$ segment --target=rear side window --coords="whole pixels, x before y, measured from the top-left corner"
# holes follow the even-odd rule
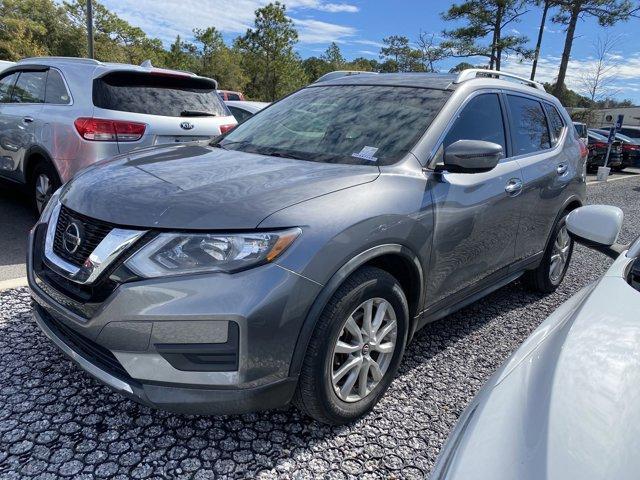
[[[237,101],[241,100],[240,95],[236,93],[228,93],[227,96],[227,100],[233,101]]]
[[[549,126],[551,133],[551,140],[554,147],[558,142],[562,133],[564,127],[564,123],[562,118],[556,107],[545,102],[544,106],[546,110],[549,122]]]
[[[511,116],[512,128],[511,128],[514,145],[514,155],[519,155],[528,154],[547,149],[551,146],[547,124],[544,112],[541,105],[538,101],[529,98],[513,95],[507,95]]]
[[[50,69],[47,76],[45,98],[45,103],[50,104],[68,104],[70,101],[70,97],[60,73],[54,69]]]
[[[12,103],[43,103],[44,101],[45,86],[47,73],[46,71],[24,71],[19,74],[18,79],[13,89],[11,100]]]
[[[451,144],[459,140],[479,140],[491,142],[501,145],[506,155],[506,144],[502,110],[499,101],[498,95],[493,93],[478,95],[470,100],[458,116],[445,138],[444,145],[445,148]]]
[[[252,116],[252,114],[246,111],[239,108],[232,106],[227,107],[229,108],[231,112],[238,122],[238,123],[242,123],[243,122]]]
[[[12,90],[19,73],[13,73],[0,79],[0,103],[9,103],[11,98]]]
[[[95,106],[104,109],[153,115],[157,115],[177,117],[184,116],[225,116],[229,114],[227,109],[216,92],[214,82],[210,80],[179,75],[171,75],[131,72],[114,72],[94,80],[93,91],[93,101]]]

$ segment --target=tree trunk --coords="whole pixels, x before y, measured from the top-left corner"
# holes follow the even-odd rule
[[[533,81],[535,77],[537,66],[538,61],[541,49],[541,45],[544,31],[546,23],[546,18],[548,13],[549,7],[549,0],[545,0],[544,5],[543,12],[539,29],[537,41],[534,56],[531,74],[530,79]]]
[[[502,19],[504,12],[504,7],[501,5],[499,5],[496,14],[496,20],[494,28],[493,42],[492,49],[492,61],[497,71],[500,71],[501,67],[501,57],[502,53],[501,38],[501,29]]]
[[[562,56],[557,80],[553,92],[554,95],[558,97],[561,95],[563,90],[569,61],[577,23],[582,7],[582,2],[576,2],[573,3],[565,40],[564,48]]]

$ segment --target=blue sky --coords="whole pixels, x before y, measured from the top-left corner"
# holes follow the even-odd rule
[[[297,51],[304,57],[320,54],[331,41],[337,41],[347,59],[359,56],[377,58],[382,38],[394,34],[404,35],[415,41],[420,31],[438,34],[445,28],[452,28],[452,24],[443,21],[439,15],[453,3],[436,0],[284,0],[289,15],[297,25],[300,35]],[[161,39],[167,44],[171,43],[177,34],[189,40],[193,28],[216,26],[229,42],[253,23],[253,10],[269,2],[261,0],[101,0],[105,5],[133,24],[141,27],[150,35]],[[633,40],[632,32],[640,28],[640,19],[634,19],[606,29],[597,25],[594,19],[587,18],[579,23],[567,80],[569,86],[579,90],[583,88],[582,73],[593,65],[593,43],[600,37],[608,35],[618,40],[611,60],[616,64],[615,77],[610,92],[616,98],[630,98],[640,105],[640,43]],[[543,42],[539,72],[539,80],[552,80],[556,74],[564,40],[563,26],[549,22]],[[529,37],[533,46],[542,11],[531,6],[530,11],[510,27]],[[516,58],[509,58],[503,68],[529,76],[530,65],[518,62]],[[446,70],[461,60],[453,59],[437,65],[442,70]]]

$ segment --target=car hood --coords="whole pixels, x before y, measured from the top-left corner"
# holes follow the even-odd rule
[[[96,165],[82,172],[69,182],[61,197],[62,203],[70,209],[87,216],[120,225],[132,227],[210,230],[255,228],[269,215],[288,206],[338,190],[375,180],[379,175],[378,167],[371,166],[331,164],[265,156],[193,144],[153,148],[130,153]]]
[[[636,478],[640,468],[640,364],[640,295],[623,279],[621,266],[630,259],[623,256],[596,285],[583,289],[549,317],[485,386],[464,413],[441,454],[432,480],[476,478],[535,480]]]

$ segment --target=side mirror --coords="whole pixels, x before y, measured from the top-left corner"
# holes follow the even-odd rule
[[[614,259],[627,247],[616,243],[618,237],[622,226],[624,215],[621,209],[617,207],[604,205],[589,205],[573,210],[566,218],[566,223],[567,229],[571,237],[577,242],[601,252]]]
[[[491,142],[476,140],[458,140],[444,149],[444,168],[453,173],[477,173],[489,171],[496,167],[498,163],[503,156],[503,150],[502,146]]]

